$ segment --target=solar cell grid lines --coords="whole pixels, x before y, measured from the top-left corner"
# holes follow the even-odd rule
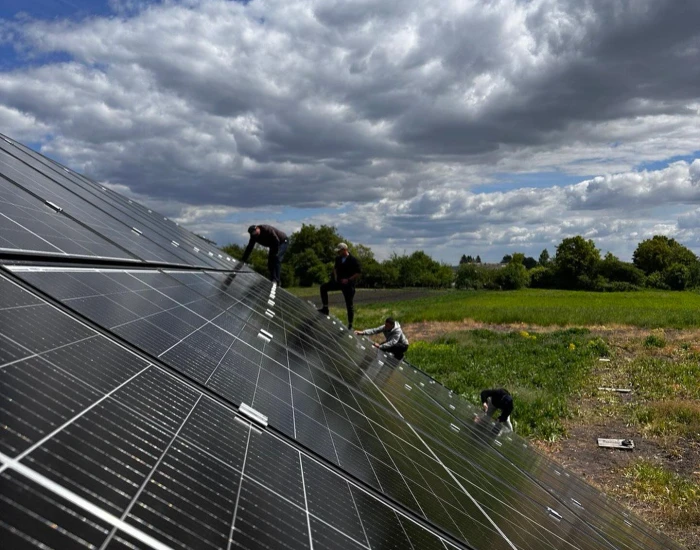
[[[213,246],[153,212],[9,139],[0,141],[0,451],[0,546],[11,548],[186,548],[511,549],[678,548],[674,543],[619,508],[582,481],[541,456],[515,435],[495,435],[486,424],[473,422],[474,409],[414,367],[377,351],[341,324],[254,273],[229,271],[235,264]]]
[[[4,178],[49,205],[60,214],[67,215],[86,225],[93,231],[109,240],[129,254],[146,261],[200,266],[223,269],[231,269],[231,260],[203,240],[185,232],[177,226],[163,224],[164,220],[152,212],[136,208],[133,201],[127,201],[115,194],[108,194],[106,189],[89,183],[72,172],[14,143],[1,139],[0,144],[0,170]]]

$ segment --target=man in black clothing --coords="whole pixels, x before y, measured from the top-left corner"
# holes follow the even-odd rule
[[[270,273],[270,280],[280,286],[281,262],[288,246],[288,238],[285,233],[272,226],[271,225],[252,225],[247,229],[250,235],[250,239],[242,257],[241,261],[245,263],[252,252],[256,243],[269,248],[268,259],[268,269]]]
[[[336,248],[337,255],[334,266],[332,280],[321,285],[320,290],[322,306],[318,311],[326,315],[329,315],[328,302],[328,292],[338,290],[342,292],[345,300],[348,317],[348,329],[352,329],[354,314],[354,306],[353,301],[355,293],[355,284],[361,273],[361,268],[358,260],[353,256],[349,252],[347,244],[343,243],[339,243]]]
[[[501,423],[503,423],[512,431],[513,427],[509,417],[513,410],[513,402],[512,397],[508,391],[504,389],[488,389],[481,392],[481,400],[484,410],[489,417],[493,416],[497,409],[501,410],[501,414],[497,420]]]

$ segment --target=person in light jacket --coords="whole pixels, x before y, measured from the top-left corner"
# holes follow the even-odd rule
[[[402,359],[409,346],[408,340],[402,330],[400,324],[390,317],[385,320],[385,324],[375,328],[354,332],[358,335],[372,335],[382,332],[386,341],[381,344],[374,343],[374,346],[386,352],[392,353],[398,360]]]

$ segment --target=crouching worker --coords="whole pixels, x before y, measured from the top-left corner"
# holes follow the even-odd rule
[[[383,332],[386,341],[381,344],[374,343],[374,346],[386,352],[392,353],[398,360],[402,359],[409,346],[409,343],[401,328],[400,324],[390,317],[385,320],[384,325],[371,329],[367,329],[363,331],[354,331],[358,335],[371,335]]]
[[[481,400],[484,410],[489,417],[493,416],[496,410],[500,410],[501,414],[497,419],[499,423],[505,424],[510,431],[513,431],[513,427],[509,417],[513,410],[513,401],[512,397],[508,391],[504,389],[486,389],[481,392]]]

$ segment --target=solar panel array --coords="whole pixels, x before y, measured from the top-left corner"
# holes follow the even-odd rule
[[[495,434],[487,421],[475,422],[476,410],[418,369],[374,349],[368,341],[253,272],[235,268],[236,261],[178,225],[4,136],[0,143],[0,512],[0,548],[163,548],[534,549],[667,549],[680,547],[594,489],[535,451],[515,434]]]

